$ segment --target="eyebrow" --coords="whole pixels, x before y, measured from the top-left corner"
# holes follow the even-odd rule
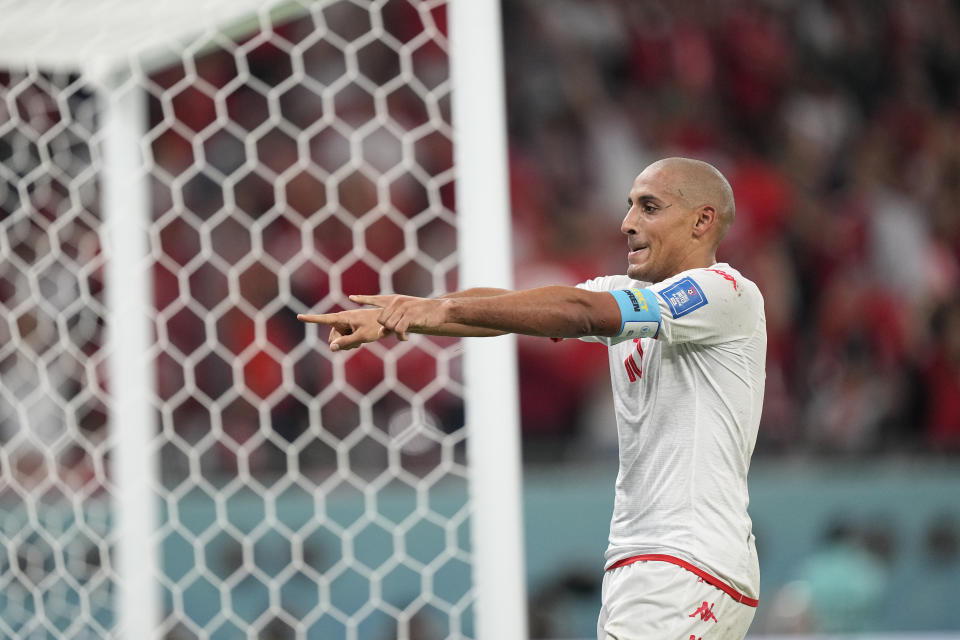
[[[663,205],[666,203],[663,200],[651,194],[644,194],[639,196],[635,199],[629,194],[627,200],[631,205],[635,202],[652,202],[656,204]]]

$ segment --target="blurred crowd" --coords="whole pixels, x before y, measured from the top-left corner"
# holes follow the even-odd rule
[[[960,3],[942,0],[921,3],[865,0],[632,2],[616,0],[507,0],[504,5],[514,225],[520,286],[623,272],[626,248],[619,229],[631,180],[648,162],[671,154],[698,157],[713,163],[730,178],[737,199],[737,219],[718,256],[758,283],[765,296],[769,338],[766,398],[758,445],[760,453],[960,452],[960,167]],[[522,341],[524,427],[531,445],[565,434],[578,452],[611,433],[607,425],[597,429],[607,379],[605,354],[581,345],[557,347]]]
[[[624,269],[626,248],[619,228],[630,183],[647,163],[670,154],[711,161],[729,177],[737,198],[737,219],[718,256],[758,283],[765,296],[769,338],[766,398],[758,445],[760,454],[960,453],[960,87],[960,2],[940,0],[917,3],[888,0],[692,0],[678,4],[629,0],[504,0],[503,9],[516,286],[573,283]],[[392,437],[417,430],[412,460],[428,451],[428,468],[440,462],[436,442],[462,426],[458,350],[453,340],[427,340],[333,359],[295,319],[296,312],[340,310],[348,293],[386,291],[437,296],[456,287],[456,225],[444,6],[391,1],[382,7],[382,26],[357,4],[338,2],[233,43],[223,42],[137,78],[147,94],[150,132],[144,149],[152,196],[158,391],[162,427],[192,445],[219,431],[204,468],[285,469],[293,450],[308,467],[333,468],[338,443],[366,420]],[[103,371],[76,355],[99,356],[103,322],[98,198],[90,163],[96,161],[92,96],[72,75],[2,72],[4,105],[2,219],[12,258],[2,263],[0,300],[18,326],[0,370],[11,383],[38,386],[32,427],[40,441],[53,441],[73,423],[93,441],[105,422]],[[605,351],[593,344],[521,338],[519,357],[524,453],[528,461],[567,461],[608,455],[616,449]],[[388,450],[375,436],[353,443],[359,460],[382,469]],[[0,425],[4,442],[18,431],[10,407]],[[302,437],[319,425],[329,438]]]

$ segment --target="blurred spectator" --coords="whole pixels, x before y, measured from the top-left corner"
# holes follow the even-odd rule
[[[768,633],[799,634],[811,634],[818,628],[812,610],[810,587],[806,582],[798,580],[787,583],[780,588],[772,595],[770,605],[765,617],[757,621],[756,627]]]
[[[810,597],[810,609],[816,630],[831,633],[864,631],[876,628],[878,618],[882,613],[881,606],[887,585],[887,564],[867,545],[866,532],[851,522],[838,521],[825,532],[821,546],[806,559],[800,573],[800,581],[806,584]]]
[[[924,380],[926,391],[927,408],[925,426],[925,435],[930,446],[936,450],[955,453],[960,452],[960,301],[954,301],[937,309],[932,319],[933,333],[933,343],[929,359],[924,368]]]
[[[585,620],[592,623],[595,616],[596,604],[600,598],[600,586],[596,579],[594,569],[590,568],[569,568],[551,577],[531,596],[529,604],[529,638],[539,638],[589,637],[594,629],[582,626]],[[589,609],[589,614],[583,616],[583,609]],[[582,623],[579,628],[577,622]]]

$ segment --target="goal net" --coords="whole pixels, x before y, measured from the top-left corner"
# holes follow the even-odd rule
[[[143,617],[150,638],[459,638],[475,634],[475,535],[466,442],[462,340],[420,337],[333,355],[326,349],[326,331],[298,323],[296,313],[347,309],[347,294],[382,291],[434,296],[458,288],[457,216],[446,0],[353,0],[281,3],[243,2],[98,3],[81,13],[75,3],[49,0],[35,3],[1,2],[0,51],[0,509],[0,637],[133,637],[123,619]],[[146,388],[141,407],[117,399],[137,384]],[[143,315],[142,353],[136,339],[138,314]]]

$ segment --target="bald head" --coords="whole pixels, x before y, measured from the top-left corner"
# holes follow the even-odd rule
[[[714,246],[718,245],[733,222],[735,215],[735,205],[733,191],[728,181],[719,170],[709,163],[689,158],[672,157],[657,161],[647,167],[643,173],[656,174],[667,189],[677,195],[691,208],[699,208],[706,205],[712,206],[717,214],[718,223],[713,234]]]
[[[735,210],[732,190],[728,182],[716,168],[705,162],[684,158],[668,158],[651,164],[635,179],[628,197],[629,208],[620,229],[628,238],[628,275],[638,281],[658,282],[688,269],[708,267],[716,262],[717,248],[733,221]]]

